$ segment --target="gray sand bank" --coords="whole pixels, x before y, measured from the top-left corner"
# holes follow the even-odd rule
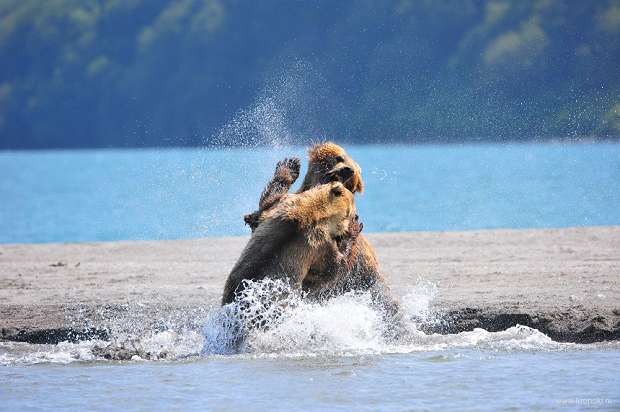
[[[383,273],[394,293],[400,296],[409,293],[420,280],[436,284],[438,293],[431,305],[433,312],[444,321],[428,327],[429,332],[452,333],[482,327],[493,332],[518,324],[534,327],[561,341],[588,342],[620,339],[620,227],[579,228],[532,230],[497,230],[457,232],[384,233],[367,235],[377,252]],[[0,245],[0,340],[17,340],[41,343],[106,335],[106,330],[98,324],[101,313],[133,307],[148,311],[189,313],[218,305],[225,278],[248,239],[243,237],[173,241],[116,242],[69,244],[30,244]]]

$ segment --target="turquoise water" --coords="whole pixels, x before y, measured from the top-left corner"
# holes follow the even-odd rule
[[[258,197],[277,160],[290,155],[306,156],[301,147],[275,148],[206,150],[202,149],[54,151],[32,152],[0,152],[0,242],[64,242],[130,239],[169,239],[248,234],[241,217],[256,207]],[[620,144],[511,144],[504,145],[388,146],[354,146],[346,148],[362,167],[367,191],[356,199],[366,231],[462,230],[492,228],[537,228],[620,224]]]

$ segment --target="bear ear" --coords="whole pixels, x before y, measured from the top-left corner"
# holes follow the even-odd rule
[[[362,194],[364,190],[364,187],[363,182],[360,175],[360,177],[357,180],[356,188],[356,192]]]
[[[361,169],[358,165],[357,168],[357,173],[354,174],[354,183],[352,192],[355,193],[363,193],[364,189],[364,186],[361,173]]]

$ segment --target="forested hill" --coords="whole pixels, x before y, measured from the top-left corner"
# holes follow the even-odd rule
[[[0,0],[0,148],[107,147],[265,143],[274,137],[292,143],[325,137],[352,142],[441,142],[483,140],[573,139],[582,137],[617,138],[620,134],[620,0],[598,1],[355,0],[351,1],[237,0]]]

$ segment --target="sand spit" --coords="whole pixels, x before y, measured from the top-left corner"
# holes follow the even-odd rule
[[[583,228],[521,230],[494,230],[459,232],[380,233],[367,235],[378,253],[382,270],[395,293],[402,296],[417,287],[436,287],[437,294],[431,303],[433,321],[422,324],[429,332],[452,333],[480,328],[496,331],[520,324],[538,329],[558,341],[586,343],[620,339],[620,227],[591,227]],[[63,244],[0,244],[0,339],[38,343],[52,343],[96,337],[106,338],[110,330],[103,324],[111,318],[131,312],[131,316],[146,320],[179,319],[190,322],[218,304],[225,278],[247,241],[244,237],[173,241],[152,241]]]

